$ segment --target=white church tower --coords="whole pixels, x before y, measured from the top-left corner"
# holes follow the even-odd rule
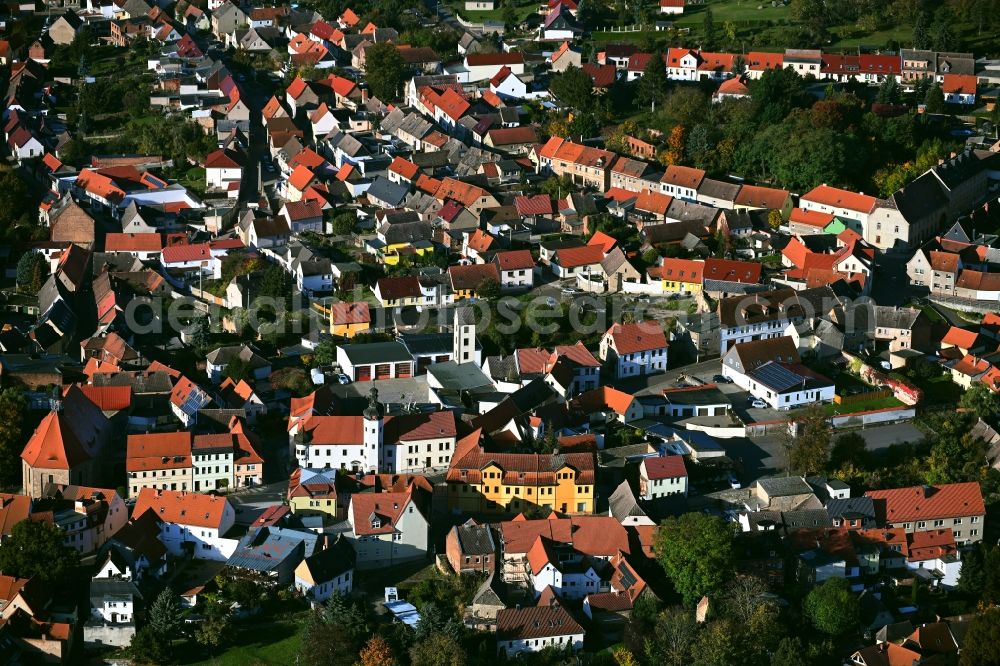
[[[363,431],[364,459],[369,468],[367,471],[380,472],[380,462],[383,458],[383,450],[384,406],[378,402],[378,390],[372,385],[369,396],[369,404],[363,412]],[[390,464],[394,463],[394,457],[388,456]]]
[[[475,313],[473,307],[463,306],[455,309],[453,328],[453,360],[458,364],[474,362],[478,367],[481,363],[481,351],[477,350]]]

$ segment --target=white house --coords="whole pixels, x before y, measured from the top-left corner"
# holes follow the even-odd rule
[[[668,345],[662,326],[658,321],[648,320],[647,321],[612,325],[601,339],[599,355],[602,361],[615,363],[616,376],[620,378],[651,374],[665,371],[667,367]]]
[[[133,511],[133,517],[137,518],[147,511],[152,511],[160,520],[160,539],[170,554],[175,556],[190,555],[197,559],[224,561],[229,559],[238,545],[238,538],[226,536],[235,523],[235,510],[226,498],[205,494],[143,488],[140,492]]]
[[[405,492],[371,493],[356,493],[351,496],[347,519],[352,529],[346,535],[355,549],[358,569],[374,569],[388,567],[397,564],[426,558],[429,538],[429,522],[413,499],[412,488]]]
[[[497,253],[493,258],[499,270],[500,278],[500,285],[503,290],[512,290],[529,289],[533,287],[535,262],[529,250],[511,250]]]
[[[497,612],[496,623],[497,654],[502,657],[511,658],[523,653],[539,652],[549,647],[557,649],[569,649],[575,652],[582,650],[585,631],[582,626],[555,601],[546,605],[502,609]]]
[[[294,584],[296,589],[314,604],[323,603],[335,594],[348,595],[353,591],[355,564],[355,556],[352,546],[343,538],[339,538],[335,543],[324,549],[318,550],[298,564],[295,570]]]
[[[501,98],[510,99],[524,99],[527,95],[527,84],[512,72],[510,68],[505,66],[490,80],[490,90]]]
[[[601,591],[601,577],[595,568],[600,564],[577,558],[572,561],[563,561],[563,553],[557,552],[558,544],[544,537],[538,537],[527,554],[529,579],[536,597],[540,597],[548,587],[561,598],[579,600],[590,594]]]
[[[687,496],[688,484],[688,479],[683,456],[677,455],[644,458],[639,467],[640,495],[642,499],[648,500],[677,495]]]
[[[29,131],[23,127],[19,127],[10,134],[8,141],[8,145],[12,153],[19,160],[41,157],[45,151],[43,144]]]
[[[774,409],[789,409],[803,405],[832,401],[835,393],[834,382],[802,366],[794,339],[786,336],[736,344],[723,357],[723,375],[755,397],[762,400]]]
[[[242,156],[234,150],[219,149],[209,154],[205,159],[206,186],[210,189],[226,190],[231,182],[239,183],[242,179],[243,168],[242,163]]]
[[[492,79],[501,69],[505,67],[515,74],[522,76],[525,72],[525,60],[523,54],[515,52],[513,53],[491,53],[487,54],[473,53],[467,54],[463,62],[463,71],[458,73],[461,81],[466,82],[486,81]]]
[[[659,5],[659,12],[663,14],[672,15],[679,15],[683,14],[685,7],[685,0],[660,0]]]
[[[799,207],[806,210],[830,214],[840,219],[849,227],[867,239],[866,231],[870,217],[879,201],[874,197],[828,186],[824,184],[814,188],[800,198]]]
[[[215,490],[227,490],[233,485],[234,473],[234,449],[231,433],[216,435],[198,435],[193,438],[192,449],[193,477],[193,490],[197,492],[207,492]]]

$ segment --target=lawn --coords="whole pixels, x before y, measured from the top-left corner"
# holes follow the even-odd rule
[[[199,661],[193,660],[206,656],[202,653],[191,653],[192,660],[180,659],[181,663],[193,666],[282,666],[295,663],[301,640],[308,616],[308,610],[290,615],[284,619],[271,621],[265,624],[257,623],[238,628],[232,640],[232,646],[216,656]]]
[[[828,404],[822,406],[827,416],[844,415],[903,406],[905,404],[890,395],[889,397],[879,398],[854,402],[848,405]]]
[[[702,5],[688,5],[683,15],[673,20],[677,27],[702,27],[706,9],[711,8],[714,22],[719,28],[725,21],[731,21],[738,24],[748,22],[776,21],[791,20],[790,10],[787,5],[772,7],[769,0],[711,0]],[[669,15],[658,15],[657,18],[663,20],[672,20]]]
[[[924,402],[927,404],[957,404],[964,392],[962,388],[951,380],[950,373],[947,372],[939,376],[929,380],[918,383],[919,388],[923,389],[924,395]]]
[[[504,21],[503,8],[499,2],[495,2],[496,9],[488,11],[469,11],[465,10],[465,0],[447,0],[446,4],[450,7],[453,13],[457,15],[461,15],[463,19],[471,22],[480,23],[487,20],[494,21]],[[519,21],[523,21],[538,10],[538,2],[520,0],[517,2],[516,13]]]

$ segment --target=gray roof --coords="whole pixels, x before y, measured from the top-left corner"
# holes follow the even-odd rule
[[[782,522],[787,530],[794,529],[821,527],[829,527],[833,525],[829,515],[825,509],[809,509],[807,510],[788,511],[782,513]]]
[[[386,363],[412,361],[412,356],[405,346],[401,342],[392,341],[383,342],[352,344],[346,344],[339,347],[345,354],[352,365],[366,365],[378,363]]]
[[[355,567],[356,555],[346,538],[340,536],[335,543],[326,549],[318,550],[304,560],[315,582],[319,584],[330,581],[346,572],[351,571]]]
[[[921,313],[920,310],[912,308],[901,308],[890,306],[883,306],[875,305],[875,326],[881,328],[911,329]]]
[[[726,201],[734,201],[739,192],[741,185],[717,180],[709,178],[704,178],[701,183],[697,191],[699,195]]]
[[[103,607],[105,599],[122,600],[130,600],[141,599],[142,595],[132,581],[121,579],[112,579],[96,578],[91,580],[89,596],[91,607],[96,608]]]
[[[251,531],[241,539],[234,553],[227,561],[227,566],[252,570],[265,573],[275,570],[291,557],[301,559],[311,556],[320,535],[310,532],[277,527],[263,527]]]
[[[455,527],[462,555],[490,555],[496,553],[496,545],[494,541],[491,529],[488,525],[482,525],[470,524],[471,522]]]
[[[934,214],[938,210],[942,210],[947,207],[948,200],[939,180],[932,173],[928,172],[922,175],[893,194],[889,201],[885,202],[899,211],[908,222],[915,222]]]
[[[646,517],[646,513],[641,507],[627,479],[621,483],[609,497],[609,507],[611,516],[620,522],[624,521],[627,517]]]
[[[379,175],[375,179],[367,191],[368,197],[389,205],[395,207],[402,204],[410,190],[409,186],[391,181],[385,176]]]
[[[446,361],[446,362],[429,365],[426,372],[437,380],[445,390],[459,391],[493,387],[492,383],[489,379],[476,364],[471,362],[459,364],[454,361]]]
[[[417,221],[385,223],[379,228],[379,233],[384,237],[386,244],[409,243],[425,240],[431,240],[433,237],[433,229],[430,223],[417,220]]]
[[[873,500],[868,497],[852,497],[843,499],[832,499],[828,501],[825,508],[831,519],[838,518],[849,520],[856,519],[861,519],[863,528],[875,528],[876,515]]]
[[[757,483],[767,494],[770,498],[785,496],[808,494],[812,494],[813,490],[803,478],[797,477],[774,477],[758,479]]]

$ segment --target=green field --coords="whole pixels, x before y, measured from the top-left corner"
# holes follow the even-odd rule
[[[706,9],[711,8],[714,22],[719,26],[726,21],[748,24],[766,21],[791,21],[790,11],[787,5],[772,7],[769,0],[711,0],[702,5],[688,5],[683,15],[673,20],[676,27],[695,27],[700,28],[703,24]],[[672,20],[668,15],[659,15],[664,20]]]
[[[239,628],[232,637],[232,646],[213,657],[198,661],[180,661],[191,666],[283,666],[295,663],[308,615],[307,611],[287,616],[287,619],[273,621],[263,625],[259,624]],[[197,655],[197,660],[206,655]]]
[[[905,404],[890,395],[889,397],[879,398],[855,402],[847,405],[829,404],[823,406],[825,412],[828,416],[854,414],[864,412],[903,406]]]

